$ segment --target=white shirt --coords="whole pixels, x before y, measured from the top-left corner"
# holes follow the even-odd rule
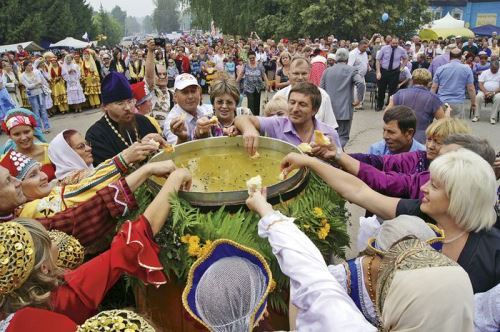
[[[185,116],[185,124],[188,134],[188,140],[192,140],[194,135],[194,131],[196,127],[196,123],[198,119],[205,116],[211,118],[213,114],[212,110],[204,107],[198,106],[197,109],[197,114],[195,118],[189,113],[185,112],[177,103],[168,114],[165,120],[164,124],[164,128],[163,135],[169,144],[173,145],[177,144],[178,137],[170,131],[170,123],[175,119],[181,116],[181,115]]]
[[[321,93],[322,101],[319,109],[315,116],[317,120],[329,125],[335,129],[339,127],[335,117],[332,107],[330,98],[327,92],[323,88],[318,87]],[[283,96],[288,100],[289,93],[292,87],[290,85],[278,91],[273,98],[277,96]]]
[[[368,69],[368,57],[366,52],[361,53],[358,47],[349,52],[348,65],[355,67],[358,71],[358,72],[363,78],[366,74]]]
[[[265,52],[261,52],[263,53],[256,52],[256,58],[257,62],[259,62],[263,63],[267,61],[267,53]]]
[[[290,278],[290,294],[291,302],[299,309],[296,320],[297,331],[323,331],[376,332],[377,328],[368,323],[346,292],[329,271],[323,257],[317,248],[306,235],[299,230],[293,223],[294,219],[283,216],[280,212],[275,211],[263,217],[258,223],[258,233],[260,237],[267,238],[274,254],[278,261],[281,271]]]
[[[478,79],[479,82],[483,82],[484,83],[484,87],[487,91],[492,92],[494,92],[498,90],[500,86],[500,70],[495,74],[492,73],[491,70],[486,70],[481,73]]]
[[[213,58],[215,64],[215,68],[219,71],[224,71],[224,62],[225,56],[224,54],[220,55],[219,54],[215,54]]]

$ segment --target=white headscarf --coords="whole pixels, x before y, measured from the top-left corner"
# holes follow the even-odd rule
[[[66,141],[62,135],[69,129],[65,129],[60,133],[50,142],[48,150],[50,160],[56,166],[56,170],[55,174],[57,179],[61,180],[68,176],[72,172],[84,170],[89,170],[93,169],[93,164],[87,165],[84,161],[71,147]]]

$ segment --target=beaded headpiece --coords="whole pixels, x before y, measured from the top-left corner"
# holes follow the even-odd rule
[[[0,162],[0,165],[4,167],[8,170],[11,175],[22,181],[33,167],[39,165],[39,163],[33,159],[25,155],[14,150],[10,150],[3,158]]]
[[[18,126],[25,125],[23,126],[28,126],[34,128],[37,126],[37,123],[34,116],[28,115],[12,115],[14,116],[6,117],[6,121],[2,121],[2,128],[5,133],[10,134],[10,130]]]
[[[49,236],[54,244],[55,243],[59,251],[57,259],[57,266],[62,268],[69,269],[74,269],[82,264],[84,259],[84,248],[76,238],[63,232],[57,230],[49,231]]]
[[[8,294],[21,287],[31,274],[35,261],[35,249],[32,237],[28,230],[20,224],[16,222],[6,222],[0,224],[0,295]]]
[[[143,318],[134,312],[126,310],[111,310],[107,311],[104,311],[86,320],[82,325],[78,327],[77,332],[96,332],[100,331],[119,332],[155,332],[155,329]]]

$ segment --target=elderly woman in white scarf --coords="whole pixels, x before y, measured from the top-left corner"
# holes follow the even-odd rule
[[[364,316],[342,286],[332,275],[319,251],[305,234],[300,231],[293,223],[294,219],[286,217],[272,207],[265,199],[265,193],[254,192],[247,201],[247,206],[261,216],[258,226],[258,232],[261,237],[267,238],[280,265],[282,272],[290,277],[291,301],[299,310],[297,318],[297,330],[320,331],[375,331],[379,329],[383,331],[473,331],[474,298],[470,281],[466,272],[454,262],[434,249],[424,241],[406,233],[393,236],[384,244],[387,251],[381,260],[378,275],[372,279],[376,290],[375,309],[378,320],[378,328],[372,325]]]
[[[76,113],[80,113],[82,109],[81,104],[85,102],[85,98],[82,87],[80,83],[81,73],[79,66],[73,62],[73,56],[69,54],[65,56],[63,65],[62,66],[62,75],[67,84],[67,97],[69,105],[73,105]]]
[[[117,180],[108,176],[110,172],[119,175],[127,172],[130,165],[142,161],[152,153],[158,150],[157,144],[150,142],[137,142],[132,145],[113,158],[105,161],[94,168],[93,165],[92,149],[79,132],[73,129],[65,129],[52,140],[49,145],[49,155],[51,159],[56,167],[56,178],[63,184],[76,184],[84,179],[104,176],[109,178],[110,182]]]

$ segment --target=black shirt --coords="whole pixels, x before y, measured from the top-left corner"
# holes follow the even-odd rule
[[[107,122],[104,116],[96,122],[87,130],[85,138],[92,148],[93,161],[93,165],[96,166],[102,162],[115,156],[128,147],[116,134]],[[135,133],[130,134],[133,142],[137,141],[144,137],[150,133],[158,133],[157,129],[156,129],[148,118],[140,114],[135,114],[136,121],[138,128],[139,139],[135,137]],[[114,121],[110,119],[111,122],[116,129],[118,129],[118,125]],[[124,137],[128,141],[128,137]]]
[[[471,232],[461,253],[457,262],[468,274],[471,281],[474,293],[478,293],[487,291],[500,283],[500,230],[493,228],[488,231]],[[417,216],[428,222],[436,223],[431,218],[420,210],[420,201],[417,199],[401,199],[398,204],[396,210],[396,217],[403,214]]]

